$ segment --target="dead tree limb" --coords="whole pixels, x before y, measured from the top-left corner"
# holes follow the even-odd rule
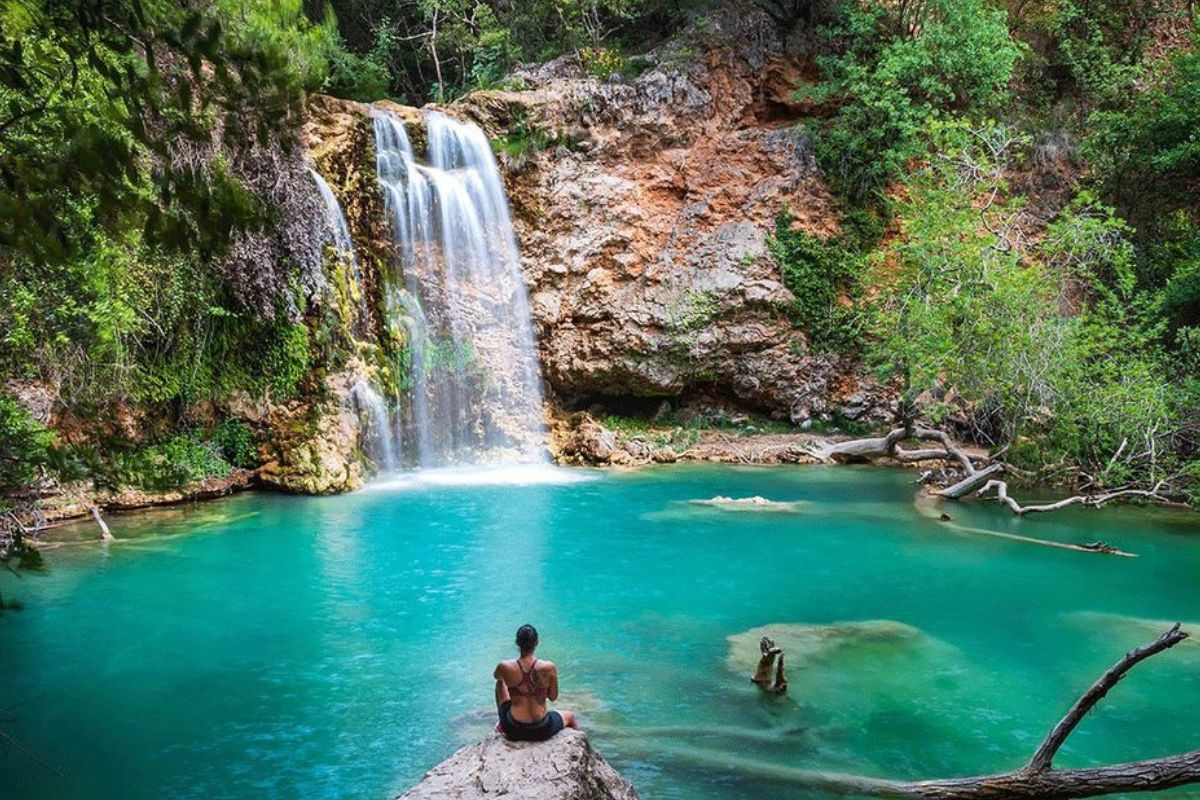
[[[976,495],[984,496],[993,491],[997,500],[1006,505],[1017,515],[1051,512],[1074,505],[1086,507],[1100,507],[1109,502],[1124,497],[1140,497],[1154,500],[1159,502],[1168,503],[1170,499],[1160,494],[1161,481],[1149,490],[1124,489],[1093,495],[1076,495],[1050,503],[1023,506],[1008,494],[1007,482],[999,480],[988,480]]]
[[[921,427],[909,428],[895,428],[883,437],[865,438],[839,442],[828,442],[808,449],[808,453],[819,460],[827,462],[838,462],[887,458],[908,462],[927,460],[954,460],[959,462],[966,471],[973,473],[976,469],[969,456],[954,444],[945,433],[939,430]],[[905,450],[899,448],[899,444],[909,439],[937,442],[943,446],[939,449]]]
[[[1129,652],[1093,684],[1048,735],[1026,765],[1012,772],[972,777],[917,781],[902,781],[794,768],[693,747],[672,747],[672,758],[710,765],[726,772],[735,771],[841,795],[858,795],[919,800],[1062,800],[1128,792],[1156,791],[1200,782],[1200,750],[1154,759],[1083,769],[1052,769],[1052,758],[1086,714],[1138,663],[1187,639],[1178,623],[1154,642]]]
[[[980,464],[942,430],[920,427],[902,427],[891,430],[884,436],[825,443],[807,448],[808,455],[825,462],[867,461],[879,458],[886,458],[905,463],[939,460],[959,462],[963,476],[960,480],[933,493],[937,498],[957,500],[972,494],[982,497],[994,492],[997,499],[1018,515],[1053,511],[1075,505],[1086,507],[1100,507],[1114,500],[1134,497],[1152,500],[1159,503],[1170,503],[1171,499],[1160,493],[1164,482],[1160,481],[1150,490],[1124,488],[1096,494],[1080,494],[1051,503],[1023,506],[1009,495],[1007,482],[998,477],[1010,470],[1018,475],[1022,472],[993,457],[979,460]],[[925,442],[936,442],[941,447],[905,449],[899,446],[909,439]],[[1123,443],[1114,460],[1124,447]]]
[[[786,694],[788,684],[784,664],[784,652],[773,640],[765,636],[760,641],[761,657],[751,681],[757,685],[762,691],[773,694]]]
[[[1129,558],[1138,557],[1135,553],[1125,551],[1102,542],[1084,543],[1070,543],[1038,538],[1007,532],[962,525],[952,522],[946,522],[949,528],[962,533],[987,536],[1013,541],[1072,551],[1110,555]]]
[[[1172,647],[1186,639],[1188,634],[1180,630],[1180,624],[1176,623],[1173,627],[1153,642],[1128,652],[1120,661],[1102,675],[1072,707],[1041,744],[1025,769],[1035,772],[1045,771],[1051,768],[1053,758],[1067,738],[1090,711],[1124,676],[1132,667],[1143,660]]]
[[[1005,468],[1004,464],[996,463],[968,474],[961,480],[952,485],[940,490],[935,494],[939,497],[947,499],[958,499],[969,494],[990,481],[997,475],[1003,472]]]
[[[97,506],[93,505],[91,509],[91,513],[101,532],[103,541],[112,541],[116,539],[111,533],[106,523],[103,519]]]

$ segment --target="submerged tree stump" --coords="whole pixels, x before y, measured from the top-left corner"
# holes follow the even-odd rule
[[[764,636],[760,641],[760,649],[762,654],[751,681],[765,692],[773,694],[786,694],[788,683],[786,677],[784,662],[784,652],[771,638]]]

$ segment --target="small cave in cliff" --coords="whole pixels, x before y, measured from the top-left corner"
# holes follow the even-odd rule
[[[590,394],[563,400],[564,409],[571,412],[585,411],[596,417],[610,415],[634,418],[662,418],[680,406],[677,396],[649,396]]]

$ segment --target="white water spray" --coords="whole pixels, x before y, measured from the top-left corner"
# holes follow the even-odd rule
[[[383,397],[366,380],[360,380],[351,387],[350,396],[357,412],[366,415],[367,425],[361,434],[365,443],[365,448],[375,461],[386,470],[394,470],[398,466],[396,454],[395,437],[390,415]]]
[[[347,223],[341,206],[328,182],[313,168],[309,166],[308,171],[316,186],[321,197],[325,213],[325,225],[331,237],[339,258],[349,270],[353,283],[351,291],[357,293],[360,318],[360,329],[367,325],[369,318],[367,303],[360,269]]]
[[[436,112],[427,112],[428,163],[418,163],[402,121],[384,110],[372,110],[376,146],[377,174],[393,226],[400,272],[391,291],[392,314],[400,314],[409,339],[407,372],[411,391],[408,436],[415,444],[418,463],[424,467],[484,461],[544,462],[545,440],[539,370],[528,302],[515,238],[500,176],[487,139],[477,126],[461,123]]]

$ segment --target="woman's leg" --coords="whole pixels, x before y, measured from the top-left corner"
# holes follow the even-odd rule
[[[566,727],[577,729],[579,728],[576,715],[573,711],[565,710],[559,710],[559,714],[560,714]]]

